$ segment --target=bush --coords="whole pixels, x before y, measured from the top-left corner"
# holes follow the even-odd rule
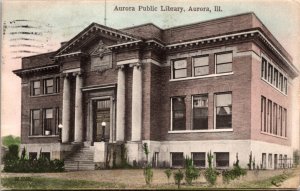
[[[172,172],[171,169],[166,169],[164,172],[166,175],[168,179],[168,183],[171,176]]]
[[[186,156],[185,163],[185,180],[187,184],[191,185],[193,180],[195,180],[199,177],[200,173],[198,169],[193,165],[193,162],[191,158],[187,157]]]
[[[153,177],[153,171],[151,165],[148,164],[144,169],[144,176],[146,184],[149,185],[151,184]]]
[[[215,185],[217,178],[218,174],[220,174],[216,171],[217,170],[213,168],[209,168],[205,170],[204,174],[205,178],[210,185]]]
[[[64,171],[64,162],[65,161],[56,159],[54,160],[48,160],[48,159],[41,156],[37,159],[31,160],[26,156],[26,151],[24,148],[21,155],[21,158],[16,157],[15,154],[15,149],[17,148],[13,148],[13,155],[10,152],[10,159],[11,160],[5,160],[4,165],[4,171],[7,172],[60,172]],[[11,156],[15,156],[13,157],[12,158]]]
[[[211,152],[211,150],[208,154],[207,152],[208,164],[209,164],[209,168],[205,170],[204,174],[205,178],[210,185],[215,185],[217,178],[218,174],[219,174],[216,170],[216,169],[212,167],[213,154],[212,156]]]
[[[230,180],[233,180],[240,177],[241,176],[247,175],[246,174],[247,171],[239,166],[239,162],[238,155],[237,153],[236,158],[237,160],[236,161],[233,165],[233,169],[229,170],[226,170],[222,172],[223,180],[225,183],[229,183]]]
[[[144,177],[147,185],[150,185],[152,181],[153,177],[153,172],[151,164],[148,163],[148,156],[150,152],[148,148],[148,147],[147,143],[144,143],[143,145],[143,149],[144,153],[146,156],[146,163],[147,163],[145,168],[144,169]]]
[[[173,175],[174,175],[175,184],[177,184],[179,190],[181,183],[182,179],[183,181],[184,175],[183,173],[180,169],[178,170],[176,172],[175,171]]]
[[[14,144],[13,144],[8,147],[8,151],[4,157],[3,160],[5,162],[13,161],[18,159],[20,157],[18,156],[19,150],[19,146]]]

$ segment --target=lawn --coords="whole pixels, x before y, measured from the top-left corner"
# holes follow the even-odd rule
[[[1,183],[4,188],[17,189],[39,189],[44,190],[59,189],[63,190],[68,189],[79,189],[86,188],[84,189],[101,188],[103,189],[108,188],[115,188],[120,189],[125,188],[125,185],[121,184],[110,183],[104,182],[89,181],[83,180],[72,180],[64,179],[52,178],[30,177],[6,177],[8,178],[3,178],[1,179]]]
[[[133,170],[109,170],[87,171],[68,172],[58,173],[7,173],[1,174],[1,183],[4,188],[21,190],[22,189],[56,190],[77,189],[151,189],[155,190],[162,189],[170,189],[174,190],[178,188],[174,183],[173,177],[168,181],[163,169],[155,169],[153,180],[151,186],[146,186],[142,169],[135,169]],[[246,176],[233,181],[228,184],[223,183],[220,176],[215,187],[210,187],[206,182],[203,176],[203,171],[200,176],[192,185],[186,185],[184,179],[181,189],[189,189],[202,190],[214,188],[218,190],[222,188],[226,188],[230,190],[233,190],[237,188],[245,188],[255,190],[263,188],[276,188],[281,185],[286,185],[283,188],[299,187],[299,177],[299,169],[293,169],[295,170],[282,171],[261,171],[258,173],[251,172],[249,171]],[[295,183],[288,185],[285,184],[295,179]]]

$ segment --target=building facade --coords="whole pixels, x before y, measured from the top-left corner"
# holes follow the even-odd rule
[[[241,166],[246,167],[251,153],[256,164],[263,168],[270,169],[288,167],[292,159],[291,136],[292,132],[290,90],[292,81],[298,74],[291,57],[270,32],[252,12],[213,20],[165,29],[160,28],[151,23],[118,30],[93,23],[69,41],[63,43],[58,51],[22,58],[22,69],[14,71],[22,80],[22,120],[21,135],[22,145],[31,157],[36,157],[39,153],[52,159],[64,159],[70,163],[77,162],[77,170],[84,161],[76,160],[82,155],[88,156],[85,162],[91,164],[90,169],[94,169],[94,164],[108,162],[107,158],[113,155],[110,150],[116,145],[125,145],[128,163],[141,164],[145,159],[142,146],[146,142],[150,150],[150,159],[156,167],[175,167],[184,165],[184,157],[188,156],[192,158],[196,166],[207,167],[207,152],[214,154],[214,165],[218,168],[231,167],[238,155]]]

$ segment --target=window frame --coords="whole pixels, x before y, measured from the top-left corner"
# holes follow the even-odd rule
[[[214,153],[215,159],[215,164],[216,168],[228,168],[230,165],[230,153],[228,152],[216,152]],[[218,161],[218,156],[217,155],[220,154],[228,154],[228,161],[226,166],[220,166],[219,167],[218,162],[217,159]],[[226,160],[221,160],[224,161]]]
[[[267,101],[266,97],[262,96],[261,97],[261,131],[263,132],[267,132],[267,114],[266,107],[267,103],[266,105],[266,99]]]
[[[38,136],[43,135],[43,129],[42,129],[41,133],[42,132],[41,134],[36,134],[34,133],[36,128],[42,128],[41,112],[41,110],[39,109],[31,109],[30,112],[31,116],[30,117],[30,135],[34,136]],[[35,116],[34,112],[38,112],[38,119],[35,119],[34,116]],[[38,121],[38,126],[35,126],[35,121]]]
[[[171,61],[172,65],[171,69],[172,67],[172,79],[179,79],[188,77],[188,64],[187,59],[185,56],[184,58],[180,58],[172,60]],[[186,67],[184,68],[175,69],[175,62],[180,61],[182,60],[185,60],[186,64]],[[183,77],[176,77],[175,75],[175,71],[176,71],[179,70],[184,70],[186,71],[186,75]]]
[[[56,93],[55,92],[55,91],[54,87],[55,89],[54,85],[55,81],[54,83],[54,78],[48,78],[43,80],[44,82],[44,93],[45,95],[50,94]],[[52,81],[52,85],[48,85],[47,83],[48,81]],[[48,88],[52,88],[52,92],[49,92]]]
[[[196,56],[192,57],[192,63],[193,77],[195,77],[209,75],[210,71],[209,73],[209,55],[208,54],[204,55]],[[203,57],[207,57],[208,61],[207,60],[207,65],[195,66],[195,59],[200,58],[205,58]],[[208,72],[205,74],[200,75],[196,75],[196,71],[195,73],[196,68],[208,68]]]
[[[192,151],[191,156],[193,163],[193,165],[198,168],[205,168],[206,166],[206,152],[193,152]],[[204,165],[199,165],[195,164],[195,160],[194,157],[195,159],[194,155],[197,154],[204,154]],[[202,160],[197,160],[200,161]]]
[[[187,110],[186,105],[186,99],[185,101],[186,96],[175,96],[170,98],[171,100],[171,129],[169,130],[173,131],[179,131],[186,130],[186,108]],[[184,123],[184,127],[180,129],[176,129],[174,130],[174,106],[173,99],[177,99],[179,98],[183,99],[184,106],[183,119],[185,121]]]
[[[229,73],[233,72],[233,51],[225,51],[227,52],[223,52],[215,53],[215,74],[220,74]],[[218,63],[218,55],[222,55],[223,54],[231,54],[232,57],[231,62],[226,62]],[[231,64],[231,71],[222,72],[218,72],[218,66],[222,65],[226,65],[227,64]]]
[[[33,96],[37,96],[42,95],[41,88],[41,80],[33,80],[31,83],[32,86],[31,91],[32,89],[31,95]],[[36,88],[35,86],[35,82],[38,82],[39,86],[39,87]],[[39,93],[36,93],[36,90],[39,90]]]
[[[232,116],[233,110],[233,106],[232,102],[233,104],[232,100],[233,96],[232,92],[217,92],[219,93],[214,93],[214,129],[233,129]],[[217,97],[218,95],[222,95],[223,94],[230,94],[231,96],[231,107],[230,105],[231,109],[231,127],[229,128],[217,128],[217,107],[223,107],[221,106],[217,106]],[[230,106],[226,106],[224,107],[228,107]]]
[[[170,153],[171,155],[171,167],[179,168],[184,167],[184,153],[182,152],[172,152]],[[178,160],[176,161],[181,161],[182,164],[176,165],[174,165],[174,160],[173,159],[174,155],[181,155],[182,159],[183,160]]]
[[[204,94],[200,94],[192,95],[192,112],[191,119],[192,117],[191,122],[191,130],[208,130],[208,124],[209,120],[208,122],[209,105],[209,97],[208,93]],[[207,121],[207,128],[199,128],[195,129],[194,126],[195,125],[194,122],[194,114],[195,116],[194,111],[195,111],[194,108],[194,98],[197,97],[203,97],[206,96],[207,100],[207,107],[201,107],[201,109],[202,109],[206,108],[207,110],[207,117],[206,115]]]

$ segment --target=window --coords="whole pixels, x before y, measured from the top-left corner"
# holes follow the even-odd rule
[[[192,158],[194,166],[199,167],[205,167],[205,152],[194,152],[196,153],[192,153]]]
[[[229,165],[229,153],[227,152],[217,152],[215,153],[216,161],[216,167],[228,167]]]
[[[283,76],[280,72],[279,77],[279,87],[278,87],[282,92],[283,90]]]
[[[208,129],[208,94],[204,95],[193,96],[193,129]]]
[[[173,77],[174,79],[187,77],[187,63],[186,59],[183,59],[179,60],[174,60],[173,63]]]
[[[223,93],[221,94],[216,94],[215,97],[215,108],[216,106],[215,113],[215,125],[216,129],[232,128],[232,97],[231,93]]]
[[[279,157],[279,168],[282,168],[283,166],[283,161],[282,154],[280,154]]]
[[[172,130],[185,130],[186,115],[185,98],[183,97],[175,97],[173,98],[172,99]]]
[[[184,157],[182,152],[173,152],[172,154],[171,152],[172,163],[172,167],[183,167],[184,165]]]
[[[282,136],[287,137],[287,111],[284,107],[283,109],[282,120],[282,130],[283,128]]]
[[[52,135],[50,134],[55,133],[54,120],[53,109],[45,109],[44,112],[44,125],[45,135]]]
[[[268,118],[267,127],[267,132],[271,132],[272,126],[272,101],[270,100],[268,100],[267,116],[268,117],[267,120]]]
[[[56,93],[60,92],[60,77],[56,77],[56,92],[55,90]]]
[[[279,114],[278,120],[279,124],[278,122],[279,126],[278,128],[279,132],[278,130],[278,135],[282,136],[282,124],[283,126],[282,121],[282,108],[283,107],[279,106],[279,111],[278,116]]]
[[[273,131],[270,133],[277,134],[277,112],[278,114],[277,109],[277,104],[275,103],[273,103]]]
[[[287,79],[288,78],[284,77],[283,86],[285,95],[286,93],[287,95]]]
[[[273,81],[273,67],[269,62],[268,64],[268,82],[272,83]]]
[[[284,159],[283,168],[287,168],[287,155],[284,155],[284,158],[283,161]]]
[[[39,157],[44,158],[50,161],[50,152],[41,152],[41,156]]]
[[[267,63],[266,59],[262,58],[261,72],[261,76],[263,79],[267,79]]]
[[[49,94],[54,93],[53,79],[47,79],[45,80],[44,81],[44,92],[45,94]]]
[[[261,131],[266,132],[266,125],[267,127],[266,122],[266,98],[262,96],[261,99]]]
[[[40,110],[31,110],[31,135],[42,135],[42,130],[40,122]]]
[[[266,153],[262,153],[262,169],[266,169]]]
[[[217,74],[222,73],[231,72],[232,70],[232,62],[233,58],[232,58],[233,56],[231,51],[230,53],[226,53],[216,54],[216,72]]]
[[[273,85],[277,87],[278,89],[278,71],[275,67],[274,69],[274,74],[273,81]]]
[[[268,157],[268,168],[272,168],[272,162],[273,158],[272,160],[272,154],[269,154]]]
[[[29,160],[36,160],[37,158],[37,152],[29,152]]]
[[[32,84],[32,94],[33,96],[38,95],[40,95],[41,91],[40,93],[40,81],[33,81]]]
[[[207,56],[203,56],[201,57],[194,57],[193,59],[194,75],[195,76],[200,76],[209,74],[209,57]]]
[[[56,123],[55,121],[55,133],[53,134],[59,134],[59,132],[58,127],[60,123],[59,120],[59,115],[60,117],[59,112],[59,108],[57,108],[59,107],[55,108],[55,115],[56,113],[55,117],[56,115],[55,119]]]

